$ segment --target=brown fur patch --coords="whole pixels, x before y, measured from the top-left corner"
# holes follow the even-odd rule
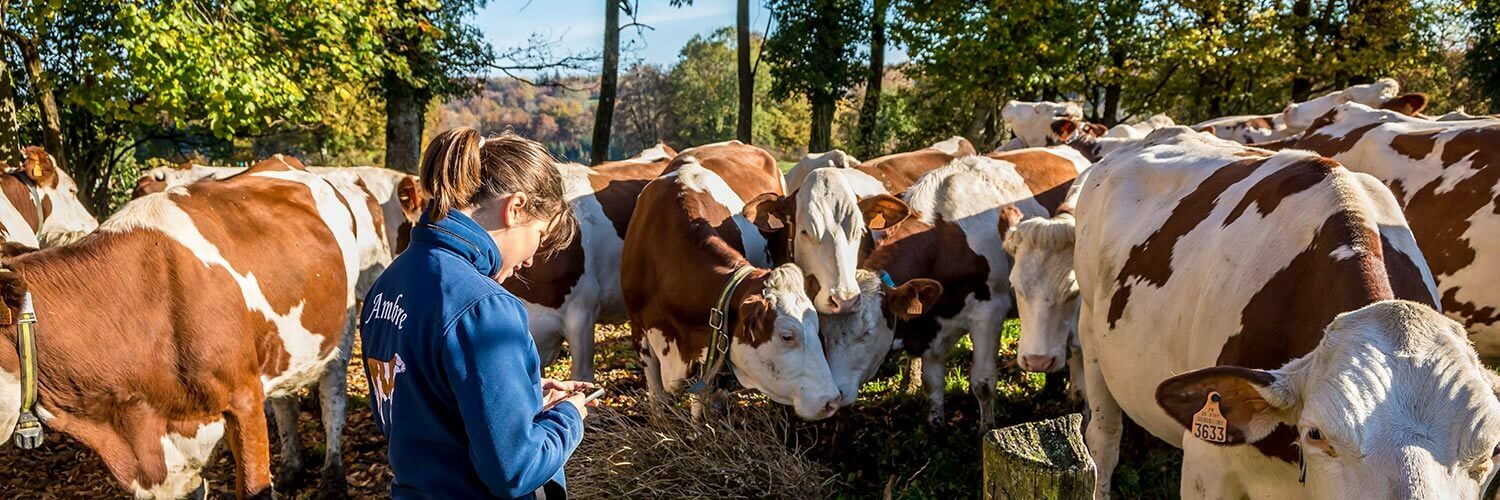
[[[887,230],[860,267],[867,269],[886,271],[896,283],[903,283],[916,278],[927,278],[940,283],[942,291],[935,303],[924,315],[908,320],[896,332],[896,337],[902,340],[904,348],[910,353],[918,355],[929,348],[940,329],[939,318],[952,318],[962,311],[968,297],[972,295],[977,300],[989,300],[992,296],[988,285],[989,263],[969,247],[964,232],[957,224],[941,220],[932,225],[922,221],[914,213],[911,217]]]
[[[987,157],[1013,163],[1017,172],[1024,180],[1036,201],[1046,208],[1049,214],[1056,215],[1078,173],[1076,168],[1071,161],[1043,150],[1029,149],[990,153]]]

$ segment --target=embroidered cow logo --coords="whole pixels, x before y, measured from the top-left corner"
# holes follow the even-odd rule
[[[377,416],[384,427],[389,425],[390,420],[391,402],[397,375],[405,372],[405,364],[397,353],[390,361],[383,361],[372,358],[365,358],[366,370],[375,404]]]

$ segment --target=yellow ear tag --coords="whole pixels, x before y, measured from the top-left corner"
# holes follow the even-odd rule
[[[1221,396],[1216,392],[1210,392],[1203,408],[1193,416],[1192,431],[1193,436],[1205,441],[1215,443],[1228,443],[1227,428],[1227,421],[1223,416],[1220,410]]]
[[[42,168],[39,161],[37,161],[32,164],[34,165],[32,171],[32,177],[36,178],[40,178],[42,175]]]
[[[882,228],[886,225],[884,215],[877,213],[870,221],[867,227],[878,228]]]
[[[9,326],[14,324],[12,313],[8,305],[0,304],[0,326]]]

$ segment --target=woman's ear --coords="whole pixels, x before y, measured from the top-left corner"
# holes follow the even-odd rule
[[[500,201],[504,208],[501,212],[501,223],[506,227],[510,227],[525,222],[527,206],[531,201],[526,193],[522,192],[517,192],[501,197]]]

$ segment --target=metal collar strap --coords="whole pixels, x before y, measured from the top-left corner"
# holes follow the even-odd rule
[[[17,326],[17,350],[20,362],[21,378],[21,402],[20,415],[14,431],[14,441],[17,447],[26,450],[37,448],[43,442],[43,428],[35,412],[37,397],[36,334],[36,317],[30,292],[23,295],[20,316]]]
[[[729,349],[732,341],[729,320],[733,292],[738,286],[755,268],[747,264],[734,270],[730,279],[721,292],[715,306],[710,310],[709,323],[712,331],[703,370],[698,379],[689,389],[691,393],[700,394],[708,389],[713,380],[729,360]]]

